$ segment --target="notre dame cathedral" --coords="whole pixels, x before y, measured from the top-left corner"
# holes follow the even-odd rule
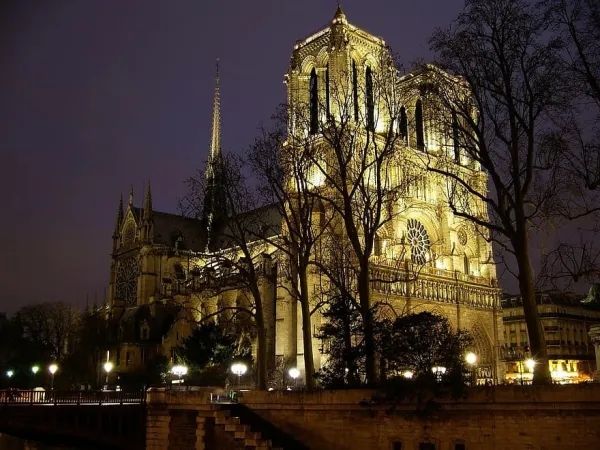
[[[406,258],[423,263],[418,278],[409,283],[372,283],[373,298],[384,298],[392,310],[429,311],[446,317],[455,328],[468,330],[474,338],[474,347],[479,359],[479,378],[500,380],[504,376],[498,358],[498,349],[503,343],[500,297],[491,245],[471,223],[454,215],[445,196],[444,184],[438,175],[424,171],[425,176],[418,178],[409,189],[411,206],[391,222],[378,238],[371,264],[374,273],[390,271],[389,263],[399,242],[409,247]],[[205,260],[199,254],[206,254],[209,235],[206,221],[153,210],[151,189],[149,183],[144,200],[136,205],[132,190],[126,204],[120,201],[114,230],[110,282],[110,315],[116,346],[108,353],[117,373],[134,372],[156,355],[172,357],[173,351],[190,333],[194,322],[181,304],[197,291],[193,285]],[[339,7],[328,27],[294,44],[289,70],[285,76],[288,105],[305,105],[311,110],[314,99],[326,99],[328,106],[331,80],[345,80],[354,86],[354,108],[378,108],[368,97],[372,74],[380,68],[378,54],[389,52],[383,40],[349,23]],[[426,74],[420,70],[396,78],[389,90],[406,93],[397,97],[399,114],[398,131],[403,137],[396,144],[404,158],[419,161],[418,154],[424,150],[444,152],[448,138],[441,128],[428,119],[427,104],[420,95]],[[265,319],[269,358],[296,359],[297,368],[303,370],[302,324],[298,305],[290,299],[289,293],[275,283],[265,288]],[[209,150],[207,172],[220,154],[220,119],[219,82],[217,73],[214,103],[211,146]],[[219,305],[236,304],[245,293],[231,290],[212,298],[198,298],[201,314],[212,313]],[[487,186],[487,177],[477,164],[464,155],[457,155],[454,162],[460,170],[480,180],[482,186]],[[386,134],[389,128],[384,116],[375,119],[367,113],[367,124],[375,133]],[[319,341],[313,340],[315,370],[327,361]],[[361,102],[355,86],[366,85],[367,100]],[[321,325],[323,318],[317,311],[312,318],[315,331]],[[455,80],[451,75],[445,74],[446,80]]]

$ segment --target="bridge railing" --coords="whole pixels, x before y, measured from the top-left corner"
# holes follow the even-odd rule
[[[49,405],[68,404],[72,405],[89,404],[144,404],[146,401],[146,391],[61,391],[57,390],[47,391],[25,390],[8,390],[0,391],[0,404],[14,404],[33,405],[42,404]]]

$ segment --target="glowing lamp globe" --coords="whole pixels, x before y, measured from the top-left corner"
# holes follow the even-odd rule
[[[175,365],[171,370],[171,372],[175,375],[179,377],[185,376],[187,374],[188,370],[188,369],[186,366],[182,365]]]
[[[112,370],[113,366],[112,362],[108,361],[102,366],[107,374]]]
[[[477,361],[477,357],[475,353],[471,352],[470,352],[466,354],[465,357],[466,362],[470,365],[474,365]]]
[[[241,363],[236,363],[231,366],[231,371],[239,377],[240,377],[245,374],[247,370],[247,366],[245,364]]]

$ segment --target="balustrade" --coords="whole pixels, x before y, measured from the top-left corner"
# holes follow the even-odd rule
[[[372,286],[373,292],[396,295],[403,297],[412,297],[424,300],[453,303],[460,303],[476,307],[487,308],[499,307],[500,303],[499,293],[494,280],[483,277],[477,277],[430,267],[417,267],[408,262],[396,263],[392,266],[381,259],[371,270]]]

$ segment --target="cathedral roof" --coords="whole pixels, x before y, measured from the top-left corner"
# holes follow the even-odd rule
[[[257,240],[259,236],[266,238],[274,237],[281,234],[282,229],[283,217],[281,214],[279,206],[276,202],[238,215],[237,221],[243,224],[244,228],[248,231],[247,241],[250,242]],[[225,229],[219,243],[218,248],[223,249],[237,244],[227,237],[233,234]]]
[[[177,246],[181,249],[187,249],[195,251],[203,251],[205,247],[206,234],[201,220],[174,214],[154,210],[152,211],[153,225],[153,242],[156,244],[174,247],[179,237],[183,239]],[[136,217],[141,217],[142,212],[142,208],[132,207],[132,211]]]
[[[167,246],[172,248],[176,246],[182,250],[191,250],[197,252],[206,251],[206,232],[202,220],[179,215],[152,210],[153,229],[152,239],[154,244]],[[239,215],[245,223],[250,235],[247,239],[250,241],[255,240],[257,235],[267,238],[273,237],[281,233],[282,218],[278,204],[270,204]],[[141,220],[143,209],[131,206],[131,210],[137,221]],[[217,248],[225,248],[229,245],[234,245],[226,238],[221,238]],[[231,234],[225,231],[225,235]]]

